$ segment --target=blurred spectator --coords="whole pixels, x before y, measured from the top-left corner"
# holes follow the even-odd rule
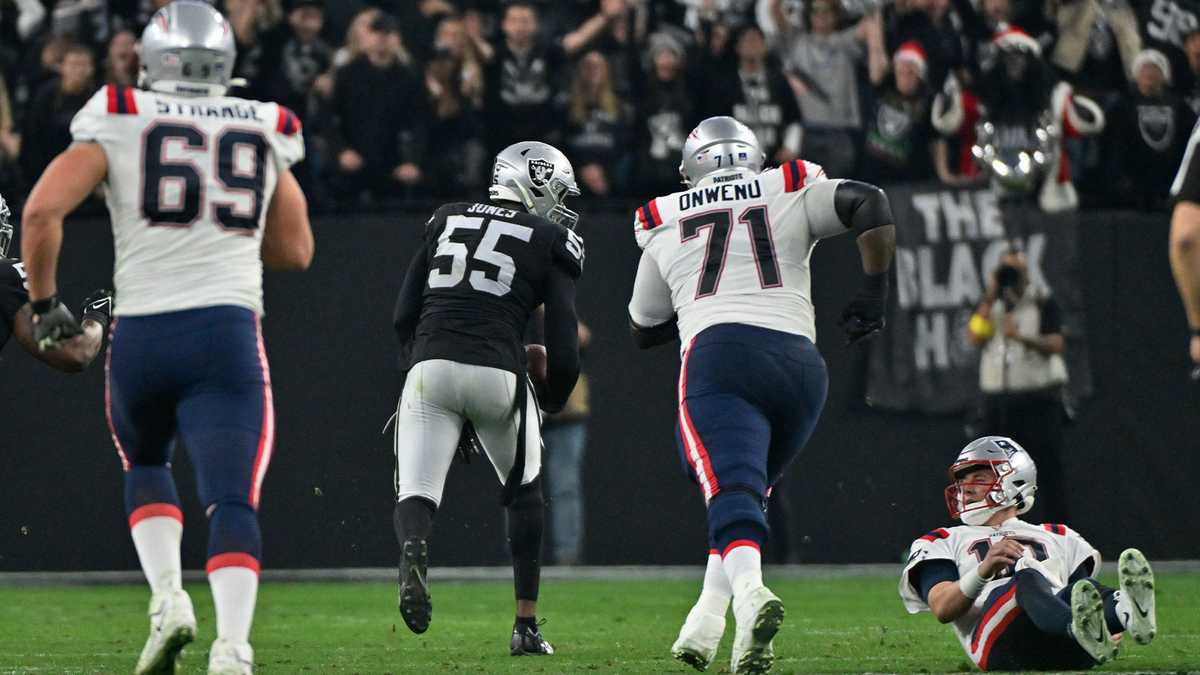
[[[21,147],[21,165],[27,180],[34,181],[55,156],[67,148],[71,144],[70,122],[87,101],[95,90],[94,79],[94,59],[92,51],[84,45],[73,45],[65,50],[60,67],[60,77],[43,85],[32,101],[23,128]]]
[[[375,198],[388,198],[418,183],[422,177],[421,163],[428,115],[424,84],[402,44],[395,21],[387,15],[377,14],[368,29],[360,35],[362,54],[336,71],[334,92],[331,102],[331,148],[336,160],[331,179],[336,195],[352,201],[366,193]]]
[[[251,53],[244,61],[240,74],[249,80],[248,95],[252,98],[281,103],[293,111],[306,123],[313,115],[316,102],[312,94],[315,81],[332,66],[333,49],[320,38],[324,23],[324,0],[293,0],[289,3],[286,21],[255,37]]]
[[[463,20],[456,16],[447,16],[437,25],[431,56],[425,71],[425,83],[431,102],[429,138],[437,140],[439,151],[430,154],[427,164],[428,185],[435,196],[461,195],[484,183],[485,150],[481,137],[482,128],[481,109],[484,87],[482,67]]]
[[[699,120],[699,112],[689,91],[685,76],[685,55],[683,46],[673,34],[657,33],[649,37],[647,73],[643,89],[637,96],[637,127],[634,138],[637,151],[637,177],[639,191],[653,194],[664,194],[674,191],[679,185],[679,159],[685,137]]]
[[[863,124],[857,72],[866,55],[864,43],[869,22],[879,22],[878,14],[864,19],[854,28],[838,30],[842,12],[839,0],[812,0],[806,7],[805,24],[811,28],[809,33],[792,32],[783,37],[780,46],[789,80],[796,95],[805,125],[805,135],[801,153],[806,159],[822,165],[830,177],[846,177],[854,172],[858,158],[858,140]],[[776,17],[782,14],[781,0],[773,0]],[[784,20],[777,20],[777,24],[784,25]]]
[[[1062,466],[1063,388],[1068,378],[1063,354],[1065,347],[1061,309],[1048,290],[1031,282],[1026,260],[1022,253],[1010,251],[1001,257],[996,269],[990,271],[988,290],[968,323],[967,336],[971,344],[981,347],[979,384],[983,397],[983,416],[981,434],[1008,436],[1038,455],[1039,503],[1045,515],[1066,520]]]
[[[1183,47],[1187,68],[1187,77],[1183,78],[1183,82],[1179,82],[1177,77],[1176,91],[1183,91],[1186,100],[1194,113],[1200,114],[1200,26],[1189,32],[1184,40]]]
[[[969,88],[964,88],[959,78],[952,73],[933,99],[931,119],[932,127],[938,134],[933,146],[934,166],[939,180],[946,185],[961,187],[976,185],[986,180],[972,154],[972,148],[976,141],[976,128],[982,117],[979,97]]]
[[[136,50],[136,37],[130,30],[121,30],[114,34],[108,45],[104,65],[104,83],[131,86],[137,85],[139,71],[139,62]]]
[[[627,156],[632,113],[629,107],[614,91],[609,62],[599,50],[593,50],[586,53],[579,62],[576,75],[572,80],[566,105],[567,124],[564,145],[587,195],[606,198],[616,192],[624,193],[623,179],[628,175]]]
[[[94,54],[100,52],[109,39],[110,33],[110,19],[107,2],[103,0],[56,0],[48,4],[52,6],[49,29],[52,35],[69,37],[75,42],[89,46]]]
[[[714,107],[706,111],[705,115],[730,115],[750,127],[756,134],[770,163],[782,164],[799,156],[803,130],[795,97],[779,65],[769,57],[765,36],[757,25],[749,24],[742,27],[734,39],[735,61],[719,71],[706,73],[710,78],[717,74],[724,85],[708,91]]]
[[[400,24],[405,41],[417,59],[425,63],[434,56],[436,35],[441,22],[448,17],[457,16],[459,12],[454,3],[447,0],[411,0],[397,4],[394,9]]]
[[[1063,71],[1076,90],[1105,104],[1109,94],[1114,95],[1126,89],[1127,75],[1131,70],[1133,60],[1142,47],[1136,15],[1130,7],[1122,2],[1095,0],[1049,0],[1046,11],[1054,16],[1057,38],[1049,61]]]
[[[950,68],[960,60],[958,38],[952,33],[944,34],[934,17],[943,17],[948,9],[948,0],[897,0],[888,6],[885,20],[886,54],[894,53],[905,43],[917,43],[925,55],[926,82],[941,83]]]
[[[554,563],[560,565],[575,565],[582,561],[585,519],[582,474],[587,441],[587,423],[590,416],[590,399],[587,375],[582,373],[562,412],[545,417],[542,434],[546,450],[543,459],[547,484],[547,500],[550,523],[550,546]],[[590,329],[581,321],[578,326],[580,350],[585,350],[590,342]]]
[[[597,49],[603,53],[609,63],[609,70],[615,92],[621,97],[627,99],[632,98],[634,83],[641,68],[641,63],[650,21],[651,2],[628,2],[620,0],[620,6],[614,4],[605,28],[592,44]],[[615,4],[618,0],[606,0]]]
[[[1133,61],[1134,86],[1132,94],[1121,98],[1111,113],[1106,148],[1110,156],[1107,172],[1111,179],[1110,190],[1116,191],[1119,205],[1141,209],[1166,210],[1168,191],[1187,145],[1196,116],[1181,98],[1170,90],[1171,70],[1166,55],[1151,49],[1140,52]]]
[[[624,0],[604,0],[601,5],[603,10],[557,41],[543,41],[539,36],[539,17],[535,6],[527,2],[515,2],[504,7],[501,25],[503,39],[493,48],[486,49],[483,56],[488,63],[486,70],[489,152],[494,153],[515,142],[531,139],[539,139],[553,143],[557,141],[553,132],[558,129],[553,103],[555,93],[560,90],[560,71],[568,58],[581,50],[602,31],[609,19],[624,11]]]
[[[862,174],[864,179],[876,183],[929,180],[934,177],[931,145],[934,140],[931,125],[931,97],[925,80],[928,72],[928,61],[920,43],[913,41],[901,44],[892,59],[892,73],[877,81],[872,114],[868,116],[864,146],[864,158]]]
[[[20,147],[20,138],[15,131],[15,121],[6,83],[2,75],[0,75],[0,195],[20,186],[20,172],[18,163]]]
[[[233,29],[238,49],[236,72],[241,73],[243,68],[252,66],[243,65],[246,61],[255,59],[254,46],[258,43],[260,35],[268,33],[279,24],[283,16],[283,8],[280,0],[224,0],[224,14]]]

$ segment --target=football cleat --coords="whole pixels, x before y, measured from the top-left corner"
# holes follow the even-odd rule
[[[1073,618],[1069,626],[1070,633],[1076,641],[1099,665],[1117,657],[1118,647],[1109,632],[1105,621],[1103,600],[1094,585],[1089,580],[1079,580],[1072,586],[1070,606]]]
[[[540,632],[540,623],[532,625],[519,623],[515,623],[510,644],[510,652],[511,656],[535,655],[553,655],[555,651],[552,645],[545,640]]]
[[[733,604],[736,626],[731,664],[731,671],[738,675],[768,673],[775,661],[772,640],[782,624],[786,612],[780,599],[764,586],[758,586],[741,599],[735,595]]]
[[[218,638],[213,644],[211,649],[208,670],[208,675],[252,675],[254,668],[254,657],[253,650],[248,643],[236,643],[227,639]]]
[[[185,646],[194,640],[196,633],[196,621],[191,600],[187,593],[181,589],[153,596],[149,604],[150,632],[135,669],[135,675],[173,675],[176,671],[176,662]]]
[[[418,537],[409,537],[402,546],[402,556],[399,568],[399,609],[405,623],[412,632],[419,634],[426,632],[431,621],[432,605],[427,583],[428,551],[427,541]]]
[[[692,608],[679,632],[679,636],[671,648],[673,658],[704,672],[714,661],[726,627],[726,617],[705,611],[698,605]]]
[[[1129,548],[1121,553],[1118,563],[1118,571],[1119,585],[1122,596],[1118,609],[1126,628],[1137,643],[1145,645],[1150,643],[1156,635],[1156,610],[1154,576],[1149,563],[1138,549]]]

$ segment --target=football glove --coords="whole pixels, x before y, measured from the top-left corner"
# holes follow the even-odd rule
[[[864,286],[844,309],[839,324],[847,335],[847,346],[870,339],[881,333],[886,324],[884,315],[889,289],[888,272],[877,274],[867,275]]]
[[[85,299],[81,308],[81,322],[88,320],[94,321],[104,327],[109,325],[113,308],[113,291],[106,289],[98,289]]]
[[[56,295],[45,299],[32,302],[31,306],[33,311],[33,335],[35,343],[41,352],[51,351],[60,347],[62,343],[82,333],[82,329],[68,308],[61,302]]]

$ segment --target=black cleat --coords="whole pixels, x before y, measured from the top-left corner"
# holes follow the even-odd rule
[[[539,624],[531,624],[515,623],[510,644],[510,652],[512,656],[533,655],[554,655],[554,647],[544,639],[540,633]]]
[[[416,537],[411,537],[405,541],[402,547],[402,555],[399,567],[399,609],[405,623],[412,632],[419,634],[426,632],[431,621],[432,605],[427,585],[428,549],[426,540]]]

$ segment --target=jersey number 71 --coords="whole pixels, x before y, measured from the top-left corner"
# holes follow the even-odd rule
[[[160,123],[149,128],[143,138],[143,184],[141,194],[141,212],[152,226],[188,227],[201,217],[205,208],[212,208],[211,219],[224,229],[249,234],[258,228],[262,212],[265,181],[265,161],[269,146],[265,137],[258,131],[241,128],[224,129],[217,134],[214,147],[210,147],[208,136],[201,130],[188,124]],[[217,180],[223,189],[220,194],[206,194],[203,169],[205,165],[214,167]]]
[[[696,294],[697,299],[710,296],[716,293],[727,255],[733,224],[732,210],[722,209],[698,214],[680,221],[681,241],[686,242],[697,237],[701,229],[711,228],[705,254],[701,275]],[[782,286],[782,279],[775,252],[765,205],[745,209],[736,222],[747,224],[750,235],[755,262],[758,269],[760,284],[763,288],[774,288]]]

